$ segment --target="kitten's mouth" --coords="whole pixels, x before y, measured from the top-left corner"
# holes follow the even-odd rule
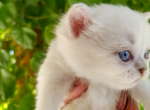
[[[131,84],[135,84],[136,82],[136,84],[140,81],[141,77],[137,79]]]
[[[133,83],[137,83],[141,78],[138,78],[138,79],[133,82]]]
[[[129,83],[124,83],[123,85],[125,89],[129,89],[132,88],[137,85],[138,81],[139,82],[141,78],[142,77],[138,78]]]

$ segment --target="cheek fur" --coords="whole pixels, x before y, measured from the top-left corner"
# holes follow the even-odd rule
[[[136,69],[130,69],[128,70],[122,74],[122,78],[121,79],[124,84],[129,84],[130,87],[130,84],[135,83],[140,80],[142,76],[141,75]]]

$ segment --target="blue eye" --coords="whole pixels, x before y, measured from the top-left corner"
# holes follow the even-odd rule
[[[122,51],[118,53],[119,56],[122,61],[125,62],[129,60],[130,60],[130,55],[129,51],[125,50],[126,51]]]
[[[149,58],[149,51],[147,50],[144,55],[144,58],[147,59]]]

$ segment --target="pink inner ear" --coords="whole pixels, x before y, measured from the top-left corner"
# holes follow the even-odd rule
[[[87,11],[86,13],[83,9],[82,12],[77,12],[73,13],[73,16],[70,16],[69,20],[70,18],[70,21],[71,29],[75,37],[78,38],[81,33],[86,27],[90,22],[89,17],[87,13]]]

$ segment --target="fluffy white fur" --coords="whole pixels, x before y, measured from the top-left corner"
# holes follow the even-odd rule
[[[62,110],[116,110],[116,102],[119,98],[120,92],[123,90],[129,90],[131,95],[136,101],[140,101],[144,106],[146,110],[150,110],[150,84],[148,79],[149,73],[149,59],[145,59],[144,56],[145,51],[150,49],[150,26],[147,20],[150,18],[150,13],[143,14],[132,10],[127,7],[118,5],[119,6],[115,6],[106,4],[97,5],[90,7],[82,3],[74,4],[67,13],[61,20],[60,24],[56,28],[55,33],[57,37],[51,44],[46,57],[39,71],[37,81],[37,95],[36,110],[58,110],[62,102],[64,97],[68,92],[72,85],[76,77],[84,78],[88,80],[90,84],[88,90],[79,98],[73,101]],[[133,57],[130,61],[125,63],[119,57],[117,53],[124,50],[130,50],[133,56]],[[85,27],[77,33],[80,35],[76,37],[75,30],[71,27],[75,20],[81,20]],[[138,69],[146,65],[147,69],[142,76],[138,70]]]

